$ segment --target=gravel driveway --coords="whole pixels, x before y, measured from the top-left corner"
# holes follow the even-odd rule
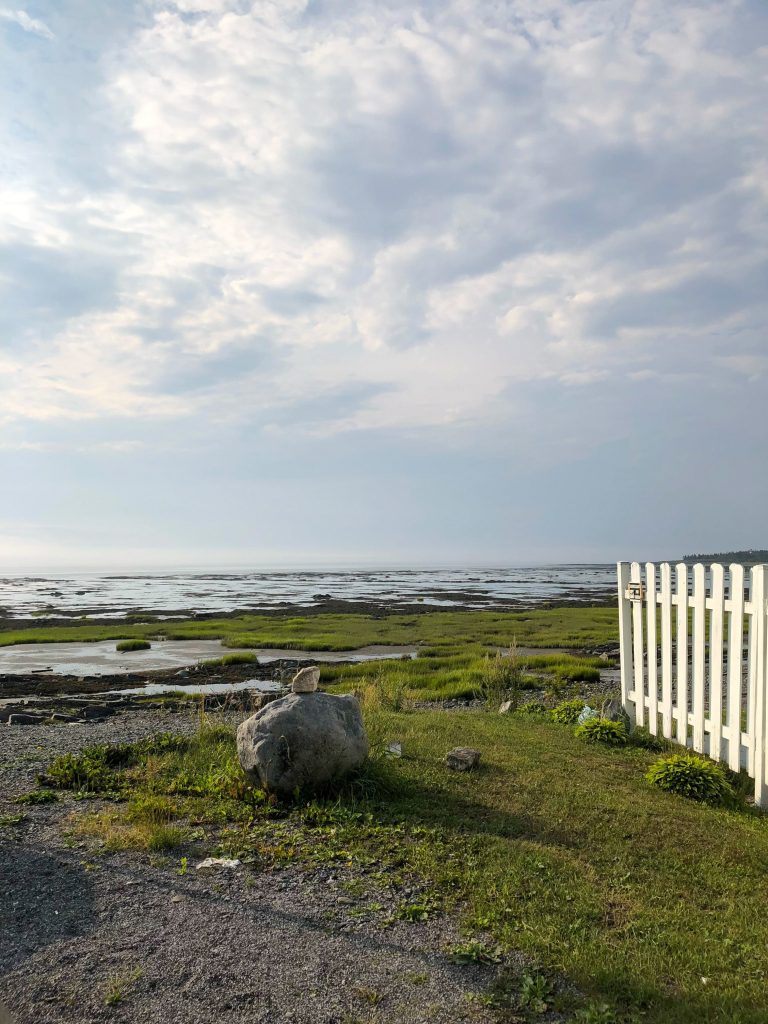
[[[383,909],[365,914],[344,887],[345,875],[331,868],[289,868],[260,873],[244,868],[202,876],[192,869],[180,876],[177,856],[162,863],[146,854],[92,854],[66,843],[64,821],[77,805],[68,797],[57,804],[24,807],[25,820],[0,827],[0,996],[17,1024],[83,1024],[99,1021],[163,1024],[209,1024],[217,1020],[246,1024],[364,1024],[383,1021],[407,1024],[480,1024],[496,1019],[477,996],[488,988],[496,968],[453,965],[444,949],[461,938],[455,922],[443,915],[422,923],[399,922],[385,926],[386,911],[403,895],[394,885],[377,894]],[[0,727],[0,818],[23,810],[11,798],[33,787],[35,774],[56,754],[98,742],[126,742],[156,731],[194,732],[198,725],[194,713],[140,712],[123,713],[106,722],[77,726]]]

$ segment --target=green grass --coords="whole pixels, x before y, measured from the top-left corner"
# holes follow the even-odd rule
[[[214,668],[225,667],[231,665],[258,663],[258,656],[250,651],[239,651],[228,654],[216,659],[209,659],[200,663],[204,668]]]
[[[361,867],[411,888],[414,878],[429,895],[418,912],[433,905],[460,913],[465,925],[464,957],[472,962],[489,950],[524,950],[544,978],[564,978],[584,994],[585,1004],[609,1006],[611,1015],[594,1018],[660,1024],[764,1024],[768,959],[768,822],[755,812],[703,806],[651,787],[643,776],[657,755],[638,747],[588,746],[574,737],[572,728],[524,716],[393,711],[379,700],[368,699],[364,711],[375,754],[392,738],[403,743],[403,759],[376,759],[335,798],[281,807],[243,785],[231,730],[204,728],[197,737],[120,747],[115,755],[89,755],[88,761],[110,765],[106,784],[126,800],[94,814],[78,813],[81,834],[97,836],[111,848],[151,849],[164,835],[188,844],[190,822],[208,837],[195,850],[242,857],[257,871],[276,863],[328,864],[357,881]],[[451,773],[443,763],[444,752],[461,744],[482,750],[482,769],[476,773]],[[74,785],[82,780],[66,762]]]
[[[350,665],[322,665],[320,679],[323,688],[342,691],[357,690],[373,681],[388,693],[399,692],[402,701],[483,698],[497,705],[512,685],[519,691],[545,688],[557,693],[570,682],[599,678],[599,666],[606,667],[600,659],[576,657],[568,654],[518,657],[514,660],[515,672],[504,672],[513,662],[508,658],[488,657],[488,649],[479,644],[468,644],[457,654],[452,646],[446,648],[443,654],[438,646],[420,650],[416,659],[394,659]]]
[[[116,645],[116,650],[119,652],[130,652],[151,649],[151,644],[148,640],[135,638],[136,639],[127,639],[119,641]]]
[[[346,650],[373,644],[423,644],[460,647],[469,644],[508,646],[514,638],[520,646],[582,647],[602,643],[618,643],[617,613],[615,607],[566,607],[515,611],[444,611],[407,615],[400,614],[377,617],[359,614],[277,615],[245,615],[231,618],[163,623],[96,625],[90,624],[56,627],[45,626],[0,632],[0,646],[23,643],[78,642],[118,639],[223,639],[228,647],[284,647],[300,650]]]

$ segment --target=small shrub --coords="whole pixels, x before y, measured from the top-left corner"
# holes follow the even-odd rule
[[[736,798],[734,789],[729,781],[723,766],[691,753],[680,753],[661,758],[650,767],[646,775],[647,781],[662,789],[696,801],[713,805],[725,805],[734,803]]]
[[[545,1012],[552,997],[552,984],[543,976],[538,974],[534,975],[525,974],[521,980],[518,1003],[521,1009],[527,1010],[535,1014],[541,1014]]]
[[[586,742],[591,743],[601,743],[612,746],[618,746],[625,745],[627,741],[627,733],[623,723],[601,718],[589,718],[576,728],[575,735]]]
[[[547,715],[547,710],[542,703],[534,701],[523,703],[517,710],[517,714],[521,715],[537,717],[543,717]]]
[[[151,649],[151,644],[149,641],[141,639],[128,639],[117,642],[116,649],[119,652],[129,652]]]
[[[578,718],[585,706],[583,701],[579,699],[574,699],[562,702],[551,710],[550,715],[552,720],[560,724],[571,725],[576,724]]]

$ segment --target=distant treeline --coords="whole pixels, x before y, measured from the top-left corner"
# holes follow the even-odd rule
[[[768,562],[768,549],[748,549],[750,550],[732,551],[684,555],[683,562],[716,562],[757,563]]]

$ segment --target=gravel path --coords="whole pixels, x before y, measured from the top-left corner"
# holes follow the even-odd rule
[[[360,900],[350,898],[340,869],[293,867],[261,873],[245,868],[203,876],[193,870],[179,876],[177,858],[160,861],[145,854],[93,855],[65,843],[65,818],[83,806],[67,799],[55,804],[26,807],[22,823],[0,827],[0,996],[17,1024],[82,1024],[101,1021],[176,1024],[209,1024],[222,1018],[234,1024],[365,1024],[388,1021],[406,1024],[482,1024],[496,1019],[478,997],[492,981],[496,968],[456,966],[444,949],[461,938],[455,922],[443,915],[422,923],[400,922],[384,927],[385,910],[360,913]],[[32,788],[35,776],[55,755],[98,742],[127,742],[157,731],[193,732],[198,726],[195,715],[156,711],[124,713],[105,722],[78,726],[0,727],[0,817],[21,811],[11,798]],[[385,882],[380,903],[393,905],[402,893]]]

